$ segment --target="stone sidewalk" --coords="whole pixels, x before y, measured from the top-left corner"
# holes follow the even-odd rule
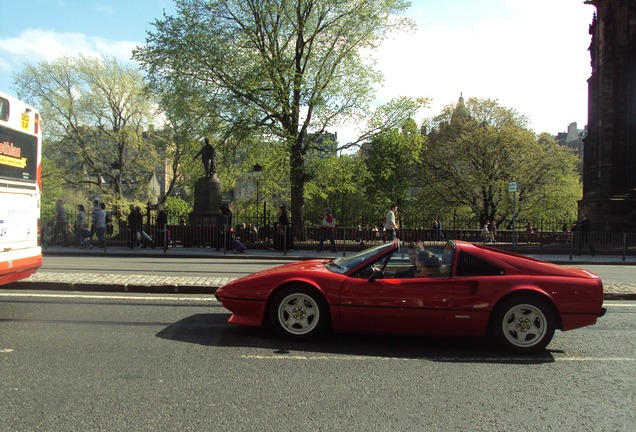
[[[44,271],[36,273],[27,279],[4,286],[1,289],[74,291],[97,292],[168,293],[193,294],[212,294],[220,287],[230,282],[234,278],[222,277],[185,277],[139,274],[95,273],[72,273]],[[209,249],[205,251],[180,251],[169,250],[166,254],[162,249],[139,250],[132,251],[127,248],[109,248],[107,252],[95,249],[89,250],[57,247],[48,249],[44,254],[74,256],[80,255],[117,256],[141,256],[156,257],[159,261],[163,256],[173,257],[177,256],[188,257],[196,256],[213,258],[227,257],[249,259],[280,259],[297,260],[313,258],[326,258],[335,256],[327,252],[320,254],[314,251],[290,251],[285,254],[277,251],[251,251],[247,254],[236,254],[220,252],[211,253]],[[621,283],[604,283],[605,300],[636,300],[636,283],[629,282]],[[585,263],[606,264],[620,264],[616,261],[605,262],[596,258],[578,262],[564,261],[559,264],[584,266]]]
[[[39,272],[22,281],[9,284],[1,288],[12,289],[45,290],[99,292],[166,293],[197,294],[213,294],[220,287],[234,279],[226,277],[191,277],[161,276],[141,274],[89,273]]]

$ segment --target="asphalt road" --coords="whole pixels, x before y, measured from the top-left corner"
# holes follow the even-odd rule
[[[241,257],[237,258],[208,258],[150,257],[72,256],[46,256],[39,272],[62,272],[101,273],[105,272],[123,274],[164,274],[168,276],[232,277],[238,277],[279,264],[288,263],[290,260],[270,259],[257,259]],[[636,283],[636,266],[630,265],[608,265],[586,264],[575,266],[585,268],[599,275],[608,283]]]
[[[3,292],[0,301],[0,431],[130,431],[200,431],[204,430],[261,431],[408,431],[470,430],[475,431],[531,430],[536,431],[636,431],[636,374],[636,304],[632,302],[607,302],[610,311],[595,326],[564,333],[558,331],[548,350],[533,357],[514,357],[493,349],[479,341],[406,337],[332,335],[311,343],[294,343],[279,339],[262,329],[228,326],[228,312],[208,296],[97,294],[42,292]]]

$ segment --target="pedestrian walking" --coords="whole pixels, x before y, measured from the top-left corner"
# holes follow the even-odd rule
[[[396,230],[398,229],[397,216],[398,207],[397,204],[392,204],[386,216],[385,227],[384,225],[387,240],[390,241],[394,240],[396,237]]]
[[[87,230],[86,217],[85,208],[81,203],[77,207],[77,211],[78,211],[77,215],[75,233],[75,247],[82,247],[84,237]]]
[[[141,229],[143,222],[143,217],[140,210],[140,207],[135,207],[132,203],[129,206],[129,214],[127,220],[129,231],[129,245],[130,249],[135,249],[141,239]]]
[[[584,215],[579,225],[579,255],[581,255],[583,247],[585,246],[589,247],[591,255],[594,256],[595,254],[595,249],[592,243],[591,223],[587,215]]]
[[[157,207],[158,214],[157,212],[156,223],[157,229],[156,242],[159,247],[167,247],[169,243],[169,235],[167,223],[168,223],[168,218],[167,213],[164,208],[160,203]]]
[[[217,245],[216,250],[220,252],[221,245],[224,249],[228,249],[229,220],[225,204],[220,206],[220,211],[217,218]]]
[[[482,240],[485,244],[486,243],[490,240],[490,237],[488,227],[488,221],[487,221],[485,222],[484,222],[481,228],[482,236]]]
[[[320,231],[320,240],[317,251],[321,253],[324,243],[325,239],[329,238],[332,248],[332,252],[336,252],[335,237],[335,230],[336,222],[334,217],[330,208],[325,208],[324,212],[324,216],[322,221],[322,225]]]
[[[55,225],[53,235],[52,243],[55,244],[57,240],[58,235],[62,234],[62,241],[64,247],[68,247],[67,226],[68,221],[65,209],[63,205],[63,201],[61,198],[56,201],[55,221]]]
[[[445,240],[445,238],[443,234],[442,224],[440,220],[436,219],[435,219],[433,223],[433,236],[434,240],[441,241]]]
[[[102,201],[98,204],[100,209],[98,214],[96,231],[99,243],[98,244],[98,248],[105,248],[106,244],[106,231],[107,227],[106,218],[106,206]]]
[[[496,224],[493,218],[488,222],[487,227],[488,231],[488,235],[490,239],[493,243],[496,242]]]
[[[281,205],[279,208],[278,217],[278,225],[276,230],[275,241],[275,249],[280,250],[293,250],[293,243],[290,222],[288,214],[285,205]]]
[[[96,198],[93,202],[93,207],[91,215],[90,241],[93,237],[96,234],[97,230],[98,219],[101,208],[99,205],[99,202]]]

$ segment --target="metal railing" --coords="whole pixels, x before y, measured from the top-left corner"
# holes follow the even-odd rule
[[[167,252],[169,248],[221,250],[227,252],[245,247],[249,250],[274,250],[285,254],[290,251],[317,250],[324,234],[324,248],[331,249],[331,235],[334,240],[337,254],[345,255],[385,241],[384,232],[376,228],[338,227],[334,229],[333,234],[325,232],[322,227],[270,225],[254,230],[241,226],[210,226],[179,224],[169,224],[164,227],[146,223],[132,230],[125,222],[121,221],[108,230],[104,247],[162,248]],[[539,231],[530,233],[522,231],[499,230],[494,239],[481,230],[437,230],[436,229],[398,229],[398,238],[405,242],[420,242],[426,245],[440,244],[448,239],[474,242],[525,255],[570,259],[580,256],[598,256],[625,261],[636,259],[636,233],[574,232]],[[98,247],[95,235],[88,239],[77,237],[71,230],[66,234],[71,246],[80,247],[82,242]],[[43,235],[43,247],[51,245],[51,235]],[[62,236],[58,236],[57,245],[62,245]]]

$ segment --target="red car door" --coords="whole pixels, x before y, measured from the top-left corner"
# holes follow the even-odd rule
[[[343,330],[351,331],[399,333],[444,334],[444,324],[452,299],[452,280],[447,276],[440,277],[380,279],[372,280],[361,278],[349,277],[343,282],[338,309],[340,322]]]

